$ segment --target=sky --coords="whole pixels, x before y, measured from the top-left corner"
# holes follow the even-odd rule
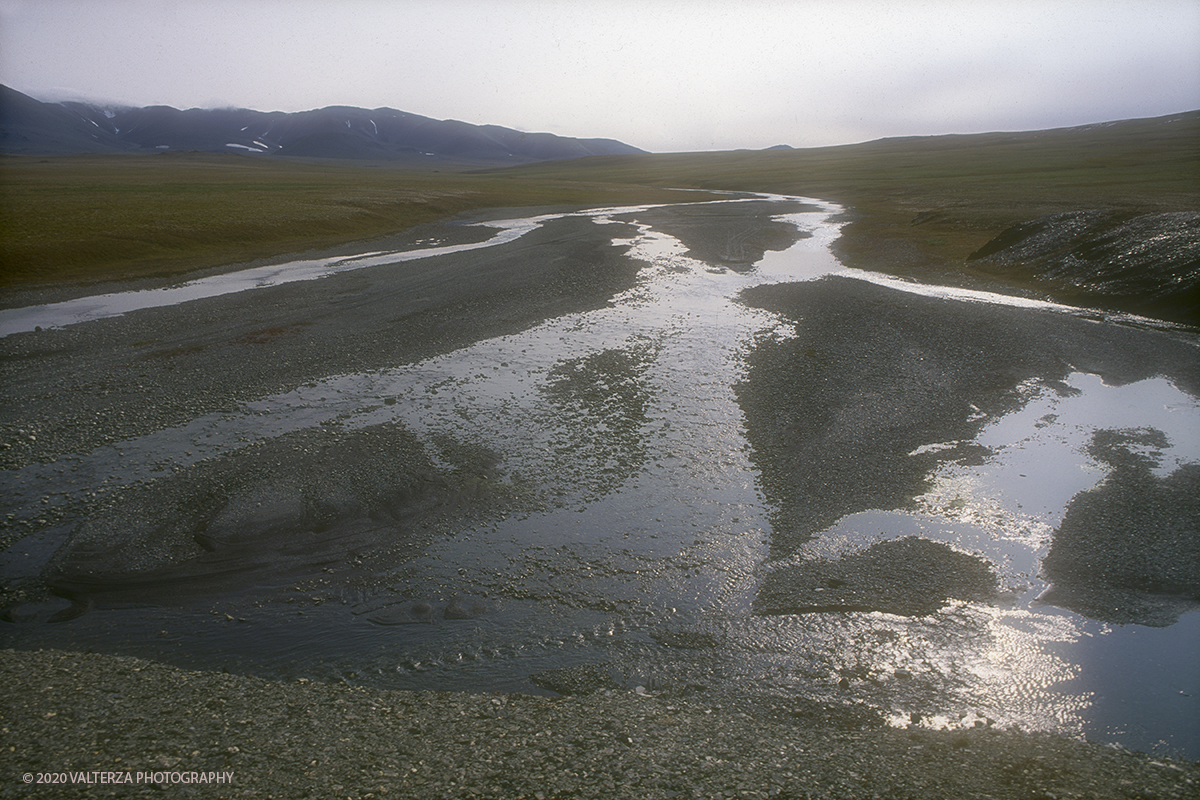
[[[845,144],[891,136],[1031,130],[1168,114],[1200,108],[1200,3],[1195,0],[730,0],[486,0],[0,0],[0,83],[44,101],[79,99],[115,104],[295,111],[334,105],[393,108],[421,115],[572,136],[613,138],[655,152]]]

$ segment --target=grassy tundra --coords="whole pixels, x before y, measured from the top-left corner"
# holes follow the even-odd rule
[[[1200,111],[1172,117],[1029,133],[905,138],[826,148],[598,157],[496,170],[431,171],[349,161],[302,162],[248,156],[188,154],[0,158],[0,285],[4,287],[168,275],[375,237],[479,208],[566,205],[599,205],[703,199],[703,195],[669,192],[670,187],[778,192],[828,198],[851,208],[853,218],[837,248],[850,265],[908,274],[940,274],[967,269],[962,259],[1009,225],[1059,211],[1101,207],[1146,212],[1200,209]]]
[[[853,220],[836,246],[842,259],[853,266],[907,275],[965,270],[964,258],[1004,229],[1016,223],[1064,211],[1104,208],[1141,213],[1200,210],[1200,115],[1199,111],[1167,117],[1047,131],[885,139],[868,143],[811,149],[669,154],[596,158],[567,163],[545,163],[518,169],[522,176],[642,182],[692,188],[763,191],[810,196],[836,201],[851,210]]]
[[[244,156],[184,153],[147,155],[0,156],[0,287],[169,275],[381,236],[477,208],[521,206],[609,204],[677,201],[681,194],[651,187],[591,182],[585,179],[533,178],[417,170],[353,161],[295,161]]]

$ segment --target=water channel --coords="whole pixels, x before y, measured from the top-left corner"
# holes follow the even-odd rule
[[[1200,460],[1200,402],[1162,378],[1113,387],[1084,372],[1069,377],[1070,392],[1048,392],[1031,381],[1023,409],[985,425],[976,441],[994,454],[979,466],[942,465],[915,510],[878,509],[847,516],[807,544],[799,557],[832,558],[889,538],[919,535],[989,559],[1000,576],[1002,603],[956,603],[929,617],[904,617],[874,612],[755,616],[750,609],[768,554],[772,509],[764,499],[734,392],[756,337],[797,335],[780,317],[738,303],[738,292],[755,285],[843,275],[969,302],[1020,304],[1073,313],[1047,303],[919,285],[844,268],[831,254],[841,208],[818,200],[767,197],[807,208],[779,215],[808,235],[741,272],[694,259],[680,241],[639,220],[646,207],[581,211],[599,225],[622,222],[620,244],[643,263],[637,286],[598,310],[551,319],[520,334],[487,340],[441,357],[370,373],[339,375],[72,459],[6,473],[2,479],[9,514],[34,514],[39,497],[87,493],[89,475],[127,486],[266,438],[317,426],[363,429],[398,422],[431,444],[448,438],[476,442],[499,455],[500,480],[536,494],[535,507],[436,538],[424,553],[363,584],[312,586],[268,603],[215,602],[162,608],[103,608],[57,625],[3,625],[0,643],[14,647],[66,646],[142,655],[175,663],[280,677],[371,683],[404,689],[546,692],[529,676],[581,664],[602,665],[616,684],[635,691],[763,693],[872,704],[897,724],[945,726],[995,725],[1067,732],[1147,751],[1159,746],[1200,757],[1200,613],[1192,610],[1168,627],[1105,624],[1044,603],[1040,562],[1071,498],[1103,482],[1108,470],[1085,450],[1096,430],[1155,428],[1170,441],[1156,462],[1160,475]],[[143,298],[113,297],[2,313],[3,333],[66,324],[110,313],[134,313]],[[34,573],[67,533],[53,528],[0,554],[6,581]],[[277,267],[156,296],[160,305],[268,284],[289,270]],[[373,253],[306,263],[291,275],[316,280],[328,271],[383,266],[418,254]],[[500,232],[470,248],[501,246],[540,224],[533,218],[487,223]]]

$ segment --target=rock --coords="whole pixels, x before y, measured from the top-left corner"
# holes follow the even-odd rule
[[[480,600],[473,598],[463,598],[455,596],[444,610],[444,617],[448,620],[465,620],[477,618],[487,612],[486,605]]]

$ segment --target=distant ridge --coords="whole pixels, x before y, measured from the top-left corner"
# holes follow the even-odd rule
[[[545,133],[526,133],[504,127],[434,119],[389,108],[367,109],[337,106],[302,112],[263,112],[244,109],[177,109],[163,105],[138,108],[95,105],[81,102],[44,103],[5,86],[0,86],[0,152],[9,154],[148,153],[170,151],[222,152],[266,156],[366,159],[428,163],[518,164],[593,156],[643,153],[640,149],[612,139],[580,139]]]

